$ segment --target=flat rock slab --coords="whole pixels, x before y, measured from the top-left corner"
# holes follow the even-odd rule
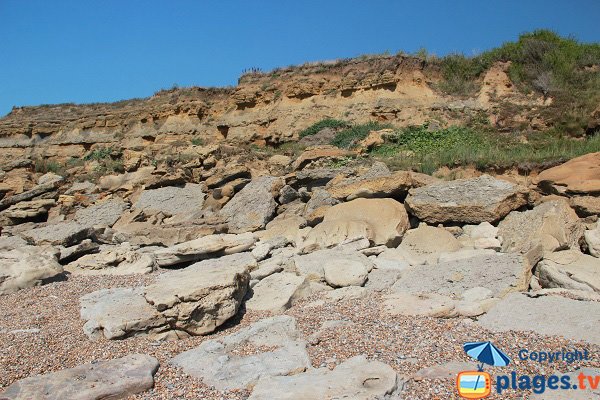
[[[24,288],[36,286],[43,284],[51,280],[64,278],[63,272],[63,268],[58,262],[58,252],[54,249],[48,247],[44,248],[29,246],[24,246],[8,251],[0,252],[0,294],[12,293]]]
[[[543,260],[539,262],[536,268],[536,274],[542,287],[545,288],[564,288],[569,289],[600,292],[600,259],[584,254],[577,250],[566,250],[547,254]]]
[[[124,399],[152,388],[154,384],[154,375],[159,367],[159,362],[154,357],[140,354],[133,354],[122,358],[106,361],[102,361],[83,365],[53,373],[26,378],[12,384],[0,395],[0,399],[21,400],[63,400]]]
[[[292,273],[283,272],[273,274],[263,279],[252,288],[252,297],[246,301],[246,308],[249,310],[270,311],[276,313],[283,312],[291,307],[295,301],[310,292],[309,283],[306,277],[298,276]]]
[[[410,212],[421,220],[433,224],[453,222],[460,223],[477,224],[484,221],[493,222],[502,218],[511,211],[520,208],[528,203],[528,189],[524,187],[486,175],[475,178],[446,181],[442,181],[418,188],[411,189],[405,202]]]
[[[129,207],[129,205],[121,199],[113,199],[98,203],[86,208],[76,211],[74,220],[85,226],[106,226],[110,227],[116,223],[121,216]]]
[[[186,374],[202,379],[204,383],[220,390],[242,389],[252,387],[260,378],[275,376],[285,376],[305,371],[311,367],[310,361],[306,348],[306,342],[300,338],[295,319],[289,316],[278,316],[258,321],[247,328],[217,340],[210,340],[203,343],[198,347],[180,354],[173,359],[171,363],[182,368]],[[257,349],[266,346],[270,349],[266,351],[260,351],[245,355],[236,354],[237,350],[252,348]]]
[[[251,248],[255,243],[257,239],[254,235],[250,233],[237,235],[233,234],[225,234],[209,235],[155,251],[154,254],[156,261],[159,266],[170,266],[186,262],[197,261],[204,259],[223,256],[245,251]]]
[[[51,245],[60,245],[67,247],[74,245],[90,237],[94,234],[94,229],[90,226],[83,225],[77,222],[69,221],[71,222],[62,222],[26,231],[20,234],[25,240],[36,245],[48,244]]]
[[[202,190],[201,185],[189,183],[182,187],[177,187],[171,186],[149,190],[144,190],[133,207],[133,209],[140,209],[150,213],[161,212],[169,216],[182,215],[186,215],[191,216],[195,213],[200,211],[204,202],[205,196]]]
[[[298,399],[309,400],[330,400],[337,399],[372,400],[378,398],[383,398],[387,395],[398,394],[401,390],[401,382],[397,374],[389,365],[376,361],[369,361],[363,356],[358,356],[350,359],[337,366],[333,371],[326,368],[313,369],[307,372],[289,376],[266,377],[259,380],[248,400],[294,400]]]
[[[323,250],[319,250],[309,254],[294,256],[294,261],[296,269],[299,275],[306,276],[309,280],[325,282],[326,278],[325,272],[326,266],[331,275],[336,270],[343,275],[343,266],[347,264],[357,265],[361,265],[365,268],[367,273],[374,267],[372,261],[362,254],[357,252],[347,252],[337,249],[327,249]],[[340,276],[336,277],[341,280],[346,278]]]
[[[501,297],[510,291],[522,291],[527,289],[531,275],[531,267],[522,255],[497,253],[488,255],[483,255],[466,259],[445,262],[427,266],[413,266],[404,270],[400,278],[394,285],[392,289],[397,292],[416,293],[435,293],[443,295],[460,297],[465,291],[477,287],[484,287],[492,291],[493,297]]]
[[[535,298],[530,297],[522,293],[512,293],[507,296],[476,322],[481,326],[489,330],[502,332],[511,330],[520,331],[532,331],[544,335],[562,336],[568,339],[588,342],[594,344],[600,344],[600,303],[574,300],[558,296],[552,296],[548,295]]]

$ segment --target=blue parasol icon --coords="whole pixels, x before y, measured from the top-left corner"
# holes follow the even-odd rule
[[[487,364],[493,366],[507,366],[511,361],[511,359],[489,341],[484,342],[466,342],[463,347],[465,352],[471,357],[477,360],[482,364],[478,368],[482,371],[483,364]]]

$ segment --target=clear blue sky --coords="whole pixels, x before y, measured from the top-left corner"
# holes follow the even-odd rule
[[[413,52],[423,47],[438,55],[456,52],[471,54],[496,46],[505,41],[516,39],[519,33],[540,28],[552,29],[563,35],[573,35],[581,41],[600,41],[600,1],[596,0],[489,0],[426,0],[416,1],[352,0],[269,1],[113,0],[0,0],[0,115],[6,114],[14,106],[67,102],[96,102],[148,96],[175,83],[181,86],[215,86],[234,85],[243,68],[258,67],[264,70],[311,61],[357,56],[361,54],[400,51]]]

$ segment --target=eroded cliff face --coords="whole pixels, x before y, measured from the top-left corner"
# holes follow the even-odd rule
[[[470,98],[458,98],[442,94],[436,87],[442,78],[438,67],[417,58],[402,56],[383,56],[332,63],[310,64],[263,73],[245,74],[234,88],[208,89],[195,87],[162,91],[149,98],[109,103],[77,105],[71,104],[16,108],[0,121],[0,148],[3,163],[13,163],[18,160],[47,158],[61,160],[82,156],[98,146],[141,151],[155,155],[190,145],[192,139],[199,139],[205,144],[225,142],[276,146],[281,143],[296,140],[301,130],[324,118],[335,118],[358,123],[374,120],[387,122],[400,127],[434,120],[448,125],[483,115],[500,128],[525,125],[535,128],[544,128],[535,111],[545,105],[541,99],[523,95],[515,90],[505,72],[506,64],[496,64],[481,78],[479,93]],[[506,108],[511,108],[510,118],[504,117]]]

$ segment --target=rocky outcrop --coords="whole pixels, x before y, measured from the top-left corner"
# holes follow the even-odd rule
[[[151,356],[139,354],[133,354],[121,358],[104,361],[99,361],[52,373],[30,377],[16,382],[4,390],[0,395],[1,399],[14,400],[27,400],[31,399],[48,400],[124,399],[150,389],[154,386],[154,375],[159,367],[158,360]]]
[[[431,224],[446,223],[455,223],[478,224],[485,221],[492,222],[500,220],[510,212],[527,204],[529,196],[528,189],[509,182],[493,178],[487,175],[483,175],[477,178],[453,180],[435,183],[420,188],[410,189],[406,202],[409,212],[421,220]]]
[[[49,281],[64,278],[62,266],[58,262],[58,255],[57,251],[51,248],[28,246],[24,246],[7,251],[0,252],[0,294],[12,293],[24,288],[41,285]]]

